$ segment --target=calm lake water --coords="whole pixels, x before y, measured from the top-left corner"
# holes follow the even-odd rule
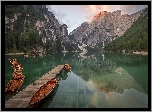
[[[24,84],[21,86],[20,90],[24,89],[27,86],[58,65],[62,65],[67,62],[72,66],[71,72],[61,72],[57,77],[61,78],[58,84],[49,96],[48,99],[38,108],[139,108],[148,108],[148,56],[138,55],[131,55],[117,54],[98,52],[91,53],[87,52],[77,53],[79,52],[69,52],[65,53],[60,53],[50,54],[44,55],[40,57],[26,58],[22,55],[14,56],[5,56],[5,88],[10,79],[13,69],[10,65],[8,59],[13,58],[17,58],[19,63],[23,65],[23,73],[25,76]],[[5,98],[6,101],[14,95],[6,95]]]

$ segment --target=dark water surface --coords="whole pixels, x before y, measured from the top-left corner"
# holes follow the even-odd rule
[[[25,79],[23,84],[20,89],[20,91],[33,82],[52,69],[58,65],[62,65],[67,62],[72,66],[71,72],[63,72],[58,75],[60,79],[59,83],[52,92],[47,99],[39,108],[113,108],[147,108],[148,106],[148,56],[136,55],[128,55],[97,52],[93,53],[84,53],[69,52],[65,53],[59,53],[43,55],[42,57],[25,58],[23,55],[13,56],[5,56],[5,88],[11,77],[13,70],[10,66],[8,59],[13,58],[18,58],[18,62],[23,65],[23,74],[25,75]],[[4,97],[6,101],[14,95],[8,95]]]

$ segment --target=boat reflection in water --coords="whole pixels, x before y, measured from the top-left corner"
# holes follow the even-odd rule
[[[31,78],[32,77],[34,81],[35,76],[39,77],[53,68],[58,65],[68,62],[71,67],[71,71],[67,72],[65,71],[56,76],[60,79],[58,83],[51,93],[46,99],[39,107],[40,108],[99,108],[148,108],[148,58],[142,56],[136,55],[125,55],[100,52],[96,53],[92,52],[81,52],[83,53],[75,52],[69,52],[63,53],[53,53],[47,54],[41,58],[29,58],[23,59],[24,65],[25,70],[25,74],[29,74],[27,72],[33,73],[28,77],[26,79],[31,81],[28,85],[32,83]],[[40,73],[40,76],[36,75]]]

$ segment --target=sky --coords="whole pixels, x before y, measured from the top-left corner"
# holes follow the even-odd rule
[[[84,22],[90,22],[92,20],[93,16],[97,14],[102,11],[113,12],[117,10],[121,10],[121,14],[129,14],[129,15],[136,12],[141,10],[149,6],[147,5],[46,5],[46,6],[50,12],[51,11],[54,14],[56,18],[59,22],[61,24],[66,24],[68,27],[68,33],[72,32],[75,29],[79,26]]]

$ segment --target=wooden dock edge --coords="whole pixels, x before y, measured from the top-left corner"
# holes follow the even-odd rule
[[[5,103],[5,108],[26,108],[28,105],[30,100],[36,91],[39,90],[40,87],[51,79],[56,77],[56,75],[57,75],[63,70],[64,66],[65,65],[59,65],[53,69],[34,82],[18,93],[7,101]]]

